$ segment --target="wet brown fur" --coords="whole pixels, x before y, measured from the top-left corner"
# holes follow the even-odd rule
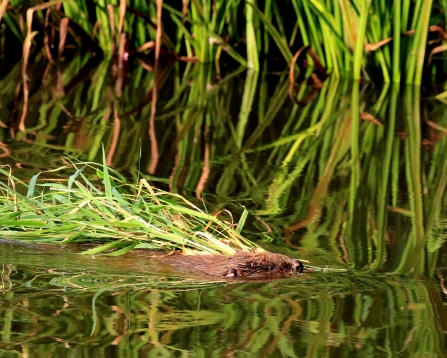
[[[269,275],[282,275],[294,273],[302,273],[304,268],[303,264],[298,260],[290,258],[284,255],[266,252],[258,253],[253,253],[240,251],[231,256],[219,255],[169,255],[164,257],[163,261],[175,266],[179,266],[210,275],[214,276],[241,277],[255,275],[264,276]]]

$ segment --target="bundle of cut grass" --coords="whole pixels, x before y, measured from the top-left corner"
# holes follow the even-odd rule
[[[7,238],[38,243],[95,243],[99,245],[83,253],[88,254],[104,253],[115,256],[122,255],[133,249],[171,250],[176,249],[213,254],[233,255],[237,250],[257,251],[262,249],[242,237],[240,233],[247,215],[245,210],[239,222],[236,226],[204,211],[180,195],[170,193],[154,188],[143,178],[138,185],[128,184],[120,174],[103,164],[81,162],[72,164],[75,171],[66,182],[56,179],[38,180],[40,172],[27,183],[13,176],[9,167],[0,167],[0,174],[4,176],[0,183],[0,236]],[[85,173],[85,169],[95,169],[97,180],[89,180]],[[93,185],[94,181],[103,185]]]

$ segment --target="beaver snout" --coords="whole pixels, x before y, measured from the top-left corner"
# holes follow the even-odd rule
[[[295,270],[296,272],[302,274],[304,270],[304,266],[302,262],[296,259],[293,260],[295,264]]]

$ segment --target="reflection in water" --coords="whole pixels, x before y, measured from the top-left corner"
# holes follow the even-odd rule
[[[26,357],[38,349],[56,356],[128,356],[129,351],[135,355],[196,356],[347,356],[362,355],[445,356],[446,308],[445,272],[438,267],[447,266],[445,245],[447,165],[447,118],[445,105],[420,98],[420,89],[385,86],[381,89],[357,88],[352,83],[329,79],[306,107],[288,99],[288,76],[237,72],[216,76],[212,68],[178,64],[155,74],[137,66],[129,75],[129,80],[117,95],[107,61],[95,65],[79,56],[65,67],[31,72],[26,117],[23,111],[19,66],[0,81],[2,104],[0,111],[0,159],[23,170],[22,178],[29,178],[38,170],[62,166],[61,154],[68,153],[80,159],[101,161],[100,154],[103,143],[109,163],[135,182],[139,171],[156,185],[203,200],[211,213],[225,206],[237,212],[241,203],[252,213],[244,234],[267,248],[311,260],[312,264],[351,267],[357,274],[309,274],[301,278],[271,282],[225,283],[194,278],[180,278],[157,271],[155,266],[107,271],[106,266],[94,266],[89,272],[85,258],[63,273],[54,258],[33,264],[21,261],[18,249],[11,249],[12,256],[3,256],[1,311],[1,350],[13,350]],[[298,103],[312,90],[301,85],[297,95]],[[125,272],[134,272],[131,280]]]
[[[37,258],[28,265],[22,263],[3,265],[0,317],[1,329],[0,351],[15,351],[20,356],[94,357],[163,356],[211,356],[294,357],[375,356],[381,352],[389,356],[446,356],[445,333],[447,329],[447,295],[439,290],[439,281],[406,278],[394,276],[359,276],[348,274],[307,274],[298,278],[261,282],[206,282],[202,278],[164,279],[160,276],[129,271],[124,274],[106,267],[107,261],[95,263],[83,258],[85,269],[74,269],[73,255],[52,258],[57,265],[65,260],[65,266],[50,268],[51,256],[43,254],[47,264],[42,267]],[[14,256],[13,247],[4,245],[1,250],[8,256]],[[444,280],[446,272],[439,271],[439,278]],[[27,255],[28,249],[21,250],[23,255]]]
[[[110,65],[105,60],[92,72],[90,62],[77,57],[66,69],[57,68],[33,74],[24,133],[19,128],[20,93],[9,85],[20,73],[12,71],[3,81],[4,105],[0,110],[4,126],[0,130],[7,161],[19,167],[42,169],[61,166],[61,153],[69,153],[80,159],[101,161],[100,148],[104,142],[108,162],[116,169],[123,171],[136,182],[139,168],[156,185],[204,200],[209,209],[228,207],[238,211],[241,203],[253,214],[247,236],[286,245],[290,250],[305,249],[311,256],[321,248],[332,253],[337,263],[372,272],[423,273],[435,274],[440,249],[445,240],[444,212],[447,165],[444,154],[447,150],[445,105],[420,100],[420,89],[409,87],[402,91],[397,87],[384,86],[381,90],[359,89],[351,83],[330,79],[307,107],[298,105],[288,98],[289,83],[287,75],[273,76],[248,72],[244,87],[242,72],[234,72],[215,80],[214,68],[179,64],[155,74],[138,66],[130,75],[127,85],[116,95],[113,80],[106,80]],[[297,99],[309,95],[302,86]],[[91,72],[78,72],[87,66]],[[39,86],[42,80],[47,86]]]

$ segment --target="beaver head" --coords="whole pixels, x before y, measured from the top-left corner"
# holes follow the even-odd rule
[[[297,259],[292,259],[294,267],[294,269],[296,272],[297,273],[303,273],[304,269],[304,266],[302,262]]]

